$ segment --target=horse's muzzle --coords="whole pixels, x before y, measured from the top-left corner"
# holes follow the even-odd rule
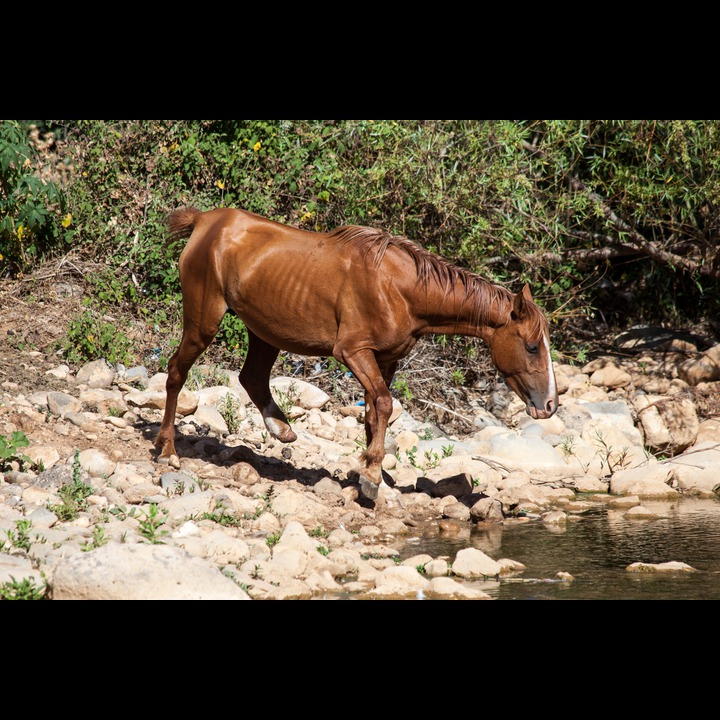
[[[526,412],[534,419],[548,419],[557,411],[558,405],[557,397],[546,399],[543,406],[539,407],[532,401],[526,402]]]

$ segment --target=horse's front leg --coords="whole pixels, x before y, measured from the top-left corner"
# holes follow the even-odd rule
[[[363,494],[369,499],[376,500],[382,476],[382,463],[385,453],[385,438],[388,424],[392,409],[392,397],[389,390],[387,376],[391,379],[394,372],[395,364],[381,372],[372,349],[364,349],[351,354],[343,353],[341,361],[349,368],[365,389],[365,426],[367,446],[362,456],[367,468],[360,474],[360,484]]]
[[[186,381],[189,370],[197,359],[211,343],[218,331],[225,309],[223,301],[201,308],[197,299],[190,292],[185,292],[183,301],[184,307],[183,333],[180,345],[168,363],[168,377],[166,383],[166,403],[162,423],[155,441],[158,462],[179,467],[179,459],[176,454],[175,443],[175,418],[179,394]]]
[[[249,349],[239,377],[241,383],[262,415],[265,426],[272,435],[282,442],[291,442],[297,439],[296,433],[292,430],[286,417],[273,398],[269,386],[269,380],[272,367],[279,353],[278,349],[262,340],[248,329]]]

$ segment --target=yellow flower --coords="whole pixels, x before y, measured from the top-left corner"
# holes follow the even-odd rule
[[[94,336],[93,334],[89,334],[87,337],[88,341],[91,343],[95,342],[94,341]]]
[[[61,223],[64,228],[66,228],[70,226],[72,222],[72,215],[73,214],[69,213],[62,219]]]
[[[24,226],[20,225],[17,229],[16,233],[18,240],[22,240],[25,235],[25,230]]]
[[[224,189],[224,183],[222,180],[218,180],[215,184],[220,189]]]
[[[253,149],[256,153],[261,147],[261,143],[259,140],[258,143],[257,141],[253,147]]]

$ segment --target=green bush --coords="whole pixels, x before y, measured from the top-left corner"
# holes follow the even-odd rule
[[[47,180],[38,174],[38,160],[28,134],[28,128],[17,120],[0,121],[0,276],[7,278],[16,275],[56,246],[63,237],[63,228],[71,225],[71,217],[65,214],[65,200],[63,194],[52,181]]]
[[[51,154],[43,159],[32,149],[25,126],[13,120],[0,124],[0,171],[2,178],[0,246],[5,277],[19,271],[44,253],[73,247],[85,257],[101,263],[106,270],[89,278],[101,305],[120,306],[141,319],[155,318],[164,307],[168,317],[176,316],[180,302],[177,261],[184,242],[168,243],[164,223],[167,212],[181,205],[240,207],[294,226],[323,231],[348,223],[379,227],[414,240],[458,264],[517,291],[526,281],[555,324],[557,342],[571,347],[577,336],[574,327],[594,315],[608,326],[647,322],[680,324],[716,318],[720,309],[720,254],[717,241],[720,211],[715,200],[720,189],[720,126],[717,121],[537,120],[37,120],[43,131],[56,135]],[[247,343],[240,319],[225,319],[216,343],[235,355],[243,354]],[[61,189],[41,180],[57,165],[68,169]],[[71,334],[86,337],[90,327],[74,325]],[[83,355],[94,351],[86,341]],[[163,337],[162,357],[169,344]]]
[[[105,319],[96,312],[87,308],[70,322],[65,341],[62,348],[66,362],[78,365],[97,359],[105,359],[112,364],[121,363],[128,365],[134,363],[136,358],[133,349],[133,342],[122,331],[118,330],[115,324]]]

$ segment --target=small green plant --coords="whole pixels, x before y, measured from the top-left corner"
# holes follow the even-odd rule
[[[237,584],[244,592],[248,593],[250,589],[249,584],[239,581],[235,573],[230,570],[226,568],[227,569],[223,569],[222,573],[227,577]]]
[[[229,431],[232,434],[237,433],[240,425],[240,418],[239,414],[240,404],[238,400],[232,393],[228,392],[220,403],[219,412],[225,421]]]
[[[420,440],[432,440],[433,436],[432,428],[426,427],[418,432],[418,436]]]
[[[233,314],[227,313],[221,321],[219,331],[216,337],[216,342],[224,346],[231,355],[235,357],[246,357],[248,348],[248,335],[246,327],[240,318]]]
[[[599,453],[601,457],[601,465],[606,464],[609,472],[614,472],[618,468],[623,469],[628,461],[629,446],[624,446],[621,451],[615,451],[606,441],[601,431],[596,430],[595,434],[595,438],[599,448]]]
[[[134,518],[137,514],[137,508],[131,507],[129,511],[125,506],[117,506],[110,508],[109,513],[111,514],[119,520],[122,521],[126,520],[128,518]]]
[[[406,377],[401,374],[397,374],[391,387],[399,394],[401,400],[408,402],[412,400],[414,396],[410,388]]]
[[[425,459],[425,469],[432,469],[438,466],[441,459],[439,455],[435,452],[427,449],[424,453]]]
[[[20,581],[16,580],[11,574],[10,581],[3,582],[0,586],[0,600],[43,600],[47,586],[45,585],[38,587],[34,578],[24,578]]]
[[[451,378],[454,384],[458,386],[462,386],[465,385],[466,379],[465,373],[459,369],[454,369],[451,374]]]
[[[80,548],[84,551],[87,552],[95,549],[107,544],[110,538],[105,535],[105,531],[103,527],[99,525],[95,525],[93,529],[93,537]]]
[[[328,537],[329,533],[324,527],[320,525],[310,530],[308,534],[311,537],[324,538]]]
[[[60,504],[52,505],[48,505],[48,509],[55,513],[59,519],[65,522],[76,519],[81,511],[85,511],[88,506],[87,497],[93,493],[93,487],[82,480],[82,470],[79,459],[79,449],[75,453],[72,471],[72,480],[64,485],[58,490],[58,494],[61,500]]]
[[[273,533],[268,536],[266,540],[266,544],[271,548],[279,542],[281,535],[280,533]]]
[[[27,127],[22,121],[4,120],[0,122],[0,264],[10,277],[30,266],[60,239],[71,224],[71,215],[60,218],[67,208],[65,196],[55,183],[44,178],[39,172],[38,158],[31,142]]]
[[[567,457],[574,455],[574,449],[575,439],[571,436],[564,436],[560,445],[563,454]]]
[[[329,550],[326,546],[322,545],[318,545],[317,548],[318,551],[321,555],[326,556],[329,554]]]
[[[167,489],[168,495],[181,496],[185,493],[185,482],[182,480],[176,480],[173,485]]]
[[[273,387],[272,391],[278,406],[285,415],[288,415],[291,409],[298,401],[300,394],[297,385],[294,381],[291,381],[286,390],[284,390],[278,387]]]
[[[161,528],[167,519],[167,511],[161,517],[157,504],[151,503],[144,519],[140,520],[138,531],[150,544],[165,544],[160,538],[168,534],[169,531]]]
[[[454,451],[454,444],[450,444],[446,446],[442,446],[442,457],[445,458],[451,457]]]
[[[413,446],[411,449],[407,450],[406,454],[410,463],[415,467],[419,467],[416,455],[418,450],[417,446]]]
[[[589,467],[590,463],[584,463],[577,455],[575,451],[575,439],[571,436],[564,436],[560,445],[562,451],[565,458],[569,460],[570,457],[575,457],[586,472]]]
[[[32,465],[32,460],[26,455],[18,450],[29,445],[29,440],[22,431],[13,431],[9,438],[0,433],[0,471],[5,471],[12,467],[11,463],[16,461],[19,465],[21,470]]]
[[[241,516],[236,513],[226,512],[227,511],[219,505],[214,512],[206,512],[201,514],[200,518],[210,520],[224,527],[242,527],[243,525],[244,516]]]
[[[125,411],[121,408],[115,407],[116,406],[112,406],[108,408],[108,415],[112,417],[122,417]]]
[[[16,530],[6,530],[6,535],[12,548],[29,550],[32,542],[30,535],[30,530],[32,526],[32,522],[26,518],[15,521]]]
[[[191,390],[197,390],[208,387],[225,386],[229,385],[229,377],[226,371],[215,365],[201,367],[194,364],[190,370],[186,382],[186,386]]]
[[[425,566],[425,564],[420,564],[416,566],[416,571],[422,575],[426,575],[427,573]]]
[[[93,360],[104,358],[112,364],[118,363],[131,364],[134,360],[132,353],[133,341],[117,328],[116,324],[105,319],[104,316],[87,308],[71,321],[62,349],[64,356],[69,363],[80,364]]]

